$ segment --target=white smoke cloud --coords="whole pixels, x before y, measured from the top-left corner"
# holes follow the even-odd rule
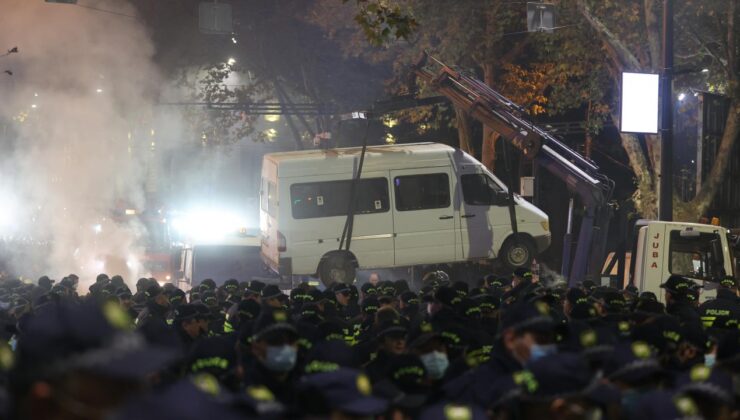
[[[0,208],[0,230],[4,220],[12,219],[4,234],[19,236],[37,244],[34,258],[13,261],[16,271],[27,276],[47,274],[57,279],[72,272],[80,274],[82,288],[100,271],[123,275],[130,284],[135,273],[126,271],[126,260],[140,252],[136,243],[143,233],[141,227],[112,220],[112,210],[119,206],[145,208],[146,173],[151,162],[151,138],[147,137],[161,78],[152,60],[155,49],[140,21],[122,16],[103,13],[71,5],[46,3],[41,0],[0,0],[0,52],[17,45],[21,52],[0,58],[0,70],[10,69],[14,75],[0,74]],[[134,16],[134,8],[123,1],[87,1],[88,5]]]

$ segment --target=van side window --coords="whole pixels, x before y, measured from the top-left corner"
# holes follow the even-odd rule
[[[444,173],[439,173],[435,174],[427,174],[395,177],[394,181],[395,191],[396,209],[400,211],[406,211],[430,209],[445,208],[450,207],[450,192],[448,175]]]
[[[492,181],[489,177],[484,174],[468,174],[461,176],[461,180],[464,202],[469,205],[492,205],[496,204],[495,199],[497,192],[503,191],[499,186]]]
[[[294,219],[301,219],[327,217],[346,215],[351,192],[351,179],[341,181],[317,182],[293,184],[290,188],[292,212]],[[388,183],[387,178],[361,179],[357,186],[357,199],[355,214],[366,214],[387,212],[389,208]]]

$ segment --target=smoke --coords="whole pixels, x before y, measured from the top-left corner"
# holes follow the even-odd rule
[[[155,49],[139,20],[71,5],[47,3],[41,0],[0,0],[0,53],[17,45],[20,53],[0,57],[0,70],[10,69],[14,75],[0,73],[0,195],[0,236],[5,236],[5,246],[17,252],[10,263],[15,272],[29,277],[45,274],[57,279],[70,273],[79,273],[83,289],[98,273],[121,274],[129,283],[136,274],[131,259],[140,254],[144,230],[140,224],[113,217],[115,209],[145,208],[149,172],[153,163],[154,133],[149,134],[160,78],[152,59]],[[111,10],[121,14],[135,15],[134,8],[124,1],[87,1],[85,5]]]

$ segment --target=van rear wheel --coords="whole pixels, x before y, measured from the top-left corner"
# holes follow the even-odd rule
[[[354,280],[356,275],[356,267],[352,260],[347,255],[337,254],[331,254],[324,257],[319,269],[319,278],[326,287],[330,287],[334,284],[339,283],[351,284]]]
[[[532,241],[525,237],[519,237],[517,238],[511,237],[506,240],[502,246],[499,255],[499,260],[511,271],[522,267],[526,268],[530,267],[535,255],[535,247]]]

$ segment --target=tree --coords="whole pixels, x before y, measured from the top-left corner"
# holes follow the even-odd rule
[[[679,220],[696,220],[706,212],[725,177],[731,151],[740,131],[740,90],[738,86],[738,29],[736,25],[738,10],[738,0],[688,0],[679,3],[675,16],[676,34],[676,67],[691,69],[698,73],[699,69],[708,68],[710,76],[699,88],[719,92],[730,97],[730,107],[716,163],[696,196],[689,203],[682,203],[674,198],[675,217]],[[647,71],[657,72],[661,68],[660,5],[657,0],[603,1],[575,0],[575,4],[584,19],[600,39],[608,55],[608,69],[615,91],[621,71]],[[621,141],[637,180],[637,190],[634,198],[637,209],[645,217],[657,216],[656,191],[660,176],[660,149],[657,136],[646,136],[647,152],[643,152],[637,135],[621,134]],[[618,117],[612,107],[612,118],[616,121]]]
[[[267,139],[264,133],[255,131],[256,116],[238,110],[224,109],[219,109],[218,105],[228,105],[234,103],[242,103],[247,104],[270,98],[272,93],[270,87],[263,82],[250,80],[246,72],[234,65],[227,63],[221,63],[210,66],[204,66],[196,72],[188,69],[182,70],[178,85],[187,95],[185,99],[193,102],[214,104],[210,107],[186,107],[184,111],[185,119],[190,127],[190,132],[194,135],[193,141],[199,142],[203,147],[233,144],[253,134],[255,139],[263,141]],[[246,81],[234,86],[228,85],[227,80],[235,75],[240,75],[239,81]]]
[[[409,0],[404,3],[418,26],[418,35],[403,34],[416,47],[422,46],[438,51],[444,60],[477,67],[486,83],[497,86],[517,102],[530,105],[530,112],[558,113],[585,105],[586,117],[586,155],[592,150],[592,135],[598,132],[607,116],[617,123],[619,81],[622,70],[659,72],[661,65],[660,1],[654,0],[559,0],[564,25],[575,24],[573,28],[556,31],[554,36],[531,35],[520,41],[504,39],[523,17],[508,9],[512,5],[496,1],[456,2],[453,15],[442,16],[431,2]],[[676,219],[696,220],[706,211],[726,174],[729,158],[740,129],[738,102],[740,98],[738,83],[738,30],[737,26],[738,0],[687,0],[680,3],[676,11],[676,68],[690,70],[676,78],[676,83],[689,84],[698,89],[721,93],[730,97],[730,107],[716,163],[695,197],[688,203],[675,202]],[[657,188],[660,177],[660,148],[657,136],[644,136],[644,151],[641,137],[621,133],[620,140],[635,176],[636,189],[633,199],[636,208],[643,217],[655,217],[657,213]],[[482,161],[491,167],[491,146],[496,135],[487,130],[484,136]],[[384,36],[389,45],[398,39],[391,30],[374,34],[373,43]],[[365,32],[382,29],[383,25],[368,25],[364,19],[357,19]],[[710,71],[706,80],[697,80],[696,75],[704,67]],[[465,129],[461,131],[461,146],[465,146],[464,133]],[[501,45],[509,49],[502,55]],[[458,122],[465,117],[457,112]],[[538,61],[531,61],[534,52]]]

